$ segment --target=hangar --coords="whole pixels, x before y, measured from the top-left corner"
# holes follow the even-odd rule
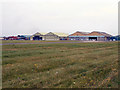
[[[111,36],[113,36],[104,32],[102,32],[94,31],[90,33],[86,32],[80,32],[78,31],[74,33],[69,35],[69,37],[68,35],[69,40],[75,40],[88,41],[109,41]]]
[[[38,32],[34,34],[30,37],[30,40],[44,40],[44,35],[42,35],[42,34]]]
[[[52,40],[50,41],[59,40],[68,40],[67,36],[69,35],[65,33],[59,33],[55,32],[55,33],[50,32],[48,33],[40,33],[38,32],[34,34],[30,37],[30,40]]]
[[[48,33],[44,35],[46,41],[47,40],[59,40],[59,36],[51,32]]]

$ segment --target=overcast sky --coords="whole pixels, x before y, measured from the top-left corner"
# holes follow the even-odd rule
[[[33,34],[37,32],[60,32],[69,33],[67,34],[73,33],[77,31],[89,32],[94,31],[99,31],[106,32],[113,35],[117,35],[118,33],[118,1],[120,0],[3,0],[0,6],[2,7],[2,12],[0,12],[0,15],[2,15],[0,22],[1,24],[2,22],[2,36],[16,35],[21,34]]]

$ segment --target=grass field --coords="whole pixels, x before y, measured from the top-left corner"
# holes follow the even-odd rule
[[[104,87],[108,87],[117,88],[119,83],[118,78],[118,46],[117,42],[107,42],[97,43],[93,42],[95,43],[75,43],[47,44],[37,44],[17,45],[3,45],[2,49],[2,53],[3,63],[2,61],[3,67],[3,71],[2,75],[3,81],[2,80],[3,86],[3,88],[84,88],[82,87],[88,88],[92,88],[97,87],[95,88]]]

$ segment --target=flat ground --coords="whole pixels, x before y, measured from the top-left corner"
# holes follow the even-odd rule
[[[118,78],[118,42],[94,42],[92,43],[62,43],[56,44],[58,43],[50,44],[40,44],[12,45],[4,45],[2,46],[3,70],[2,76],[3,80],[3,88],[55,88],[81,88],[85,87],[89,88],[93,87],[108,87],[117,88],[119,83]],[[3,43],[5,43],[4,40]]]
[[[65,42],[78,42],[80,41],[76,41],[66,40],[62,40],[58,41],[60,40],[52,41],[45,41],[41,40],[43,41],[35,40],[4,40],[2,41],[3,45],[5,43],[34,43],[47,42],[62,42],[60,41]]]
[[[63,41],[59,40],[61,41],[57,40],[58,41],[44,41],[32,40],[33,41],[27,40],[21,40],[23,41],[17,40],[2,40],[4,41],[0,42],[0,45],[10,45],[23,44],[45,44],[43,43],[47,44],[60,43],[80,43],[84,41],[72,41],[71,40],[69,41],[70,40],[65,41],[67,40]]]

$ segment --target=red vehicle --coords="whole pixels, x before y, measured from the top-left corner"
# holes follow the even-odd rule
[[[20,39],[16,36],[11,36],[7,38],[9,39],[7,40],[16,40]]]

